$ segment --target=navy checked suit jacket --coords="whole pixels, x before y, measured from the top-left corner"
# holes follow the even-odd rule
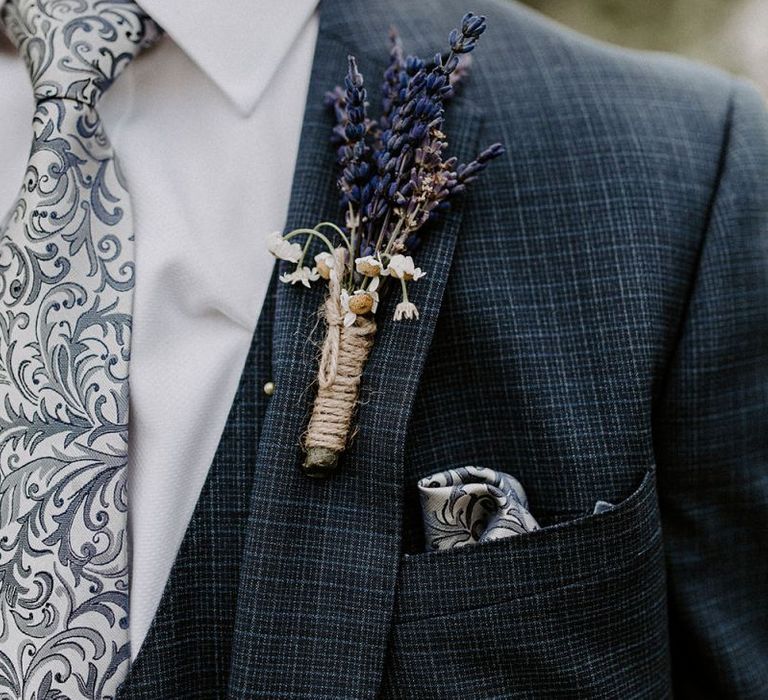
[[[148,639],[123,690],[122,698],[668,698],[768,698],[768,272],[768,121],[762,100],[751,87],[723,74],[668,57],[637,54],[596,44],[508,2],[452,0],[324,0],[288,224],[289,228],[338,217],[330,127],[321,96],[344,72],[346,55],[354,52],[369,81],[385,67],[387,28],[396,24],[409,52],[431,56],[466,9],[490,18],[469,82],[449,108],[448,129],[453,152],[465,161],[482,145],[500,139],[508,151],[425,242],[418,262],[429,273],[412,291],[423,318],[417,323],[382,323],[365,376],[356,436],[336,478],[320,483],[301,476],[299,442],[310,408],[317,357],[313,331],[323,291],[273,284],[222,442]],[[523,482],[542,531],[483,546],[424,555],[414,484],[429,473],[466,463],[511,472]],[[589,514],[599,498],[619,505],[608,513]],[[270,378],[278,388],[268,400],[259,389]],[[389,298],[379,314],[386,320],[396,300]]]

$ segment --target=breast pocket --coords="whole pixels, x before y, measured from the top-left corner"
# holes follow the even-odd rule
[[[670,695],[665,585],[661,536],[654,473],[648,472],[635,492],[611,510],[484,545],[406,557],[402,558],[392,642],[382,693],[384,698],[472,698],[664,698]]]

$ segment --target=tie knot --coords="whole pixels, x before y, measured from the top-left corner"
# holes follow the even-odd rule
[[[93,106],[135,56],[157,40],[162,31],[141,8],[130,0],[8,0],[5,4],[0,0],[0,17],[10,38],[17,47],[29,69],[36,99],[41,100],[54,98],[69,99]]]

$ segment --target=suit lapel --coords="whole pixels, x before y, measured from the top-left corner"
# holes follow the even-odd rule
[[[277,293],[273,347],[273,378],[277,388],[266,413],[254,475],[238,598],[230,690],[231,697],[289,697],[318,694],[329,685],[338,696],[371,697],[378,689],[391,618],[400,553],[403,489],[403,453],[408,421],[448,277],[461,218],[460,204],[427,238],[416,259],[428,276],[412,286],[412,299],[421,311],[421,321],[392,322],[396,295],[387,296],[377,314],[379,333],[364,375],[354,440],[342,459],[340,474],[328,481],[314,481],[300,474],[301,442],[313,400],[318,351],[324,328],[317,315],[327,288],[319,283],[312,289],[281,284]],[[323,106],[322,95],[343,77],[348,52],[356,53],[366,77],[373,111],[378,107],[378,84],[386,62],[388,17],[362,17],[363,5],[324,2],[289,213],[288,229],[339,218],[333,151],[329,141],[332,120]],[[476,111],[458,97],[449,108],[448,125],[451,152],[466,161],[475,151],[480,118]],[[422,36],[422,45],[406,45],[410,51],[430,54],[446,40],[442,33]],[[339,672],[339,662],[351,672]]]

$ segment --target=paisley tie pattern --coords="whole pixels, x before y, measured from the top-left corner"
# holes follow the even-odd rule
[[[481,467],[468,466],[444,471],[421,479],[418,484],[421,502],[427,551],[449,549],[497,540],[540,529],[538,523],[529,512],[527,499],[521,483],[510,475]]]
[[[0,19],[28,66],[36,99],[32,149],[19,199],[0,227],[0,698],[114,698],[129,669],[130,651],[128,620],[129,573],[126,484],[128,386],[134,271],[132,213],[124,179],[95,108],[98,101],[132,59],[159,37],[160,30],[135,3],[123,0],[0,0]]]

